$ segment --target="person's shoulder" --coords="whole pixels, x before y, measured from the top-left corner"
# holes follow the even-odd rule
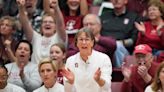
[[[56,92],[64,92],[64,85],[60,84],[61,83],[56,82],[52,89]]]
[[[59,87],[64,89],[64,86],[61,84],[57,82],[56,81],[56,85]]]
[[[27,67],[28,70],[34,70],[34,69],[38,68],[38,65],[32,62],[28,62]]]
[[[33,91],[34,92],[40,92],[44,91],[44,86],[42,86],[38,88]]]
[[[26,92],[24,89],[16,85],[10,83],[6,84],[8,85],[8,87],[13,89],[13,91],[11,92]]]
[[[100,16],[101,19],[106,18],[110,17],[108,16],[113,16],[114,14],[114,10],[110,10],[112,11],[104,11]]]
[[[151,85],[148,85],[145,90],[145,92],[154,92],[152,89]]]
[[[27,65],[30,66],[36,67],[37,65],[37,64],[29,61]]]
[[[127,9],[126,12],[126,13],[134,15],[138,15],[139,16],[136,12],[132,11],[131,11]]]
[[[7,68],[12,67],[17,64],[14,62],[13,63],[9,63],[5,65]]]
[[[99,56],[99,58],[108,58],[110,57],[106,54],[102,52],[95,50],[93,50],[94,57],[95,56]]]
[[[76,58],[81,54],[79,52],[73,55],[68,57],[67,60],[71,60]]]
[[[127,10],[126,11],[125,15],[129,17],[136,18],[142,17],[140,15],[133,11]]]

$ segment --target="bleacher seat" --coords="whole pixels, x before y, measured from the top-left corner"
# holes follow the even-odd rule
[[[122,73],[121,68],[113,67],[112,74],[112,82],[121,82],[122,81],[124,77]]]
[[[100,6],[92,6],[94,5],[90,6],[89,11],[90,13],[98,15],[99,10]]]
[[[124,63],[125,61],[126,66],[135,65],[136,65],[135,57],[131,55],[126,56],[124,59]]]
[[[122,82],[112,82],[111,88],[112,92],[121,92],[121,90]]]
[[[122,81],[124,77],[122,73],[121,68],[113,67],[112,74],[112,82],[121,82]],[[131,65],[136,65],[135,58],[133,57],[135,56],[129,55],[125,57],[124,60],[126,66],[129,67]]]

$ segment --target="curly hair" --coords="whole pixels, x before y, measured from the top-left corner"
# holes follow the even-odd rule
[[[164,12],[164,3],[160,0],[150,0],[148,3],[148,7],[153,6],[151,5],[158,7],[160,12],[161,12],[163,18]]]

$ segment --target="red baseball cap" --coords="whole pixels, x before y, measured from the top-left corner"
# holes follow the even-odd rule
[[[143,54],[152,53],[152,49],[149,45],[145,44],[141,44],[136,46],[135,47],[134,54],[140,53]]]

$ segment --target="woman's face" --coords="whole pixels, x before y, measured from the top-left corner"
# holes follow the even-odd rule
[[[0,33],[3,35],[7,36],[12,34],[13,30],[11,22],[9,20],[5,19],[5,21],[4,19],[0,25]]]
[[[115,9],[120,9],[125,7],[128,1],[129,0],[111,0],[111,2],[113,5]]]
[[[30,53],[31,52],[30,49],[29,45],[26,43],[22,43],[24,42],[20,43],[15,53],[16,56],[18,60],[18,63],[25,63],[25,64],[29,62],[30,56],[31,56]]]
[[[55,82],[53,81],[57,79],[55,79],[57,75],[57,72],[54,71],[51,64],[49,63],[44,63],[46,64],[42,64],[39,70],[39,71],[41,78],[44,83],[44,85],[51,85],[52,82]]]
[[[55,8],[58,4],[58,0],[52,0],[48,1],[51,3],[49,3],[50,11],[54,13],[54,6]]]
[[[150,20],[153,20],[158,18],[162,16],[162,15],[158,7],[153,5],[149,7],[148,10],[148,15]]]
[[[55,27],[56,29],[55,24],[55,22],[53,18],[51,17],[53,16],[47,16],[43,17],[43,19],[41,27],[42,31],[44,36],[48,37],[52,36],[55,32]]]
[[[63,61],[65,58],[65,53],[63,53],[63,52],[60,47],[59,47],[55,45],[51,47],[50,52],[50,58],[58,62],[58,63],[63,62]]]
[[[77,47],[78,47],[80,52],[86,52],[87,50],[87,52],[92,50],[94,43],[93,39],[92,41],[90,37],[87,37],[85,32],[83,32],[78,36],[77,41]]]
[[[70,10],[77,11],[80,5],[80,0],[67,0],[67,4]]]
[[[164,83],[164,68],[162,68],[159,74],[159,78],[162,83]]]

